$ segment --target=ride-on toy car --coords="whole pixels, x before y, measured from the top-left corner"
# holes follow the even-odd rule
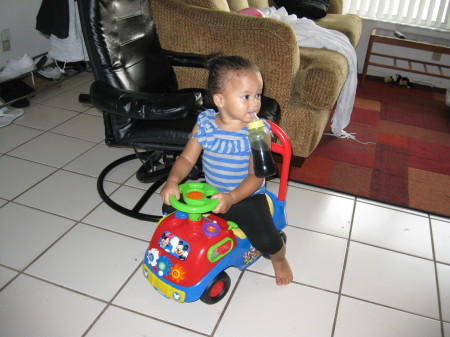
[[[243,270],[255,262],[261,257],[261,253],[254,248],[244,234],[239,228],[239,224],[227,221],[214,214],[207,214],[216,207],[218,200],[208,198],[219,191],[215,187],[202,183],[194,182],[180,185],[180,192],[185,203],[178,201],[173,195],[170,200],[171,204],[177,211],[162,218],[159,222],[144,256],[143,267],[144,275],[157,291],[163,295],[178,302],[192,302],[199,299],[208,304],[214,304],[221,300],[227,293],[230,287],[231,281],[225,270],[229,267],[233,266]],[[283,130],[273,123],[269,122],[272,131],[282,144],[272,142],[271,147],[272,152],[282,154],[282,160],[278,196],[267,190],[266,194],[276,228],[284,235],[281,231],[287,224],[285,210],[285,199],[289,169],[292,152],[290,142]]]

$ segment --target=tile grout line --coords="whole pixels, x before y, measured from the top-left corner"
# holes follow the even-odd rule
[[[246,270],[242,270],[230,295],[213,329],[211,335],[210,333],[210,337],[213,337],[215,334],[220,325],[225,314],[238,287]]]
[[[129,308],[114,304],[114,301],[120,293],[125,287],[142,266],[142,261],[130,274],[130,275],[125,281],[112,298],[108,301],[102,301],[107,305],[103,309],[97,316],[86,330],[80,337],[85,337],[107,310],[111,307],[119,308],[128,312],[142,316],[159,322],[165,324],[189,331],[208,337],[208,335],[198,331],[193,330],[189,328],[160,319],[156,317],[150,316],[140,312],[133,310]]]
[[[26,273],[26,270],[29,268],[39,259],[47,252],[64,237],[76,227],[79,223],[79,221],[75,221],[75,223],[63,233],[54,241],[49,245],[30,262],[23,268],[19,270],[20,269],[14,269],[12,270],[17,270],[18,273],[9,281],[2,287],[0,289],[0,293],[15,280],[21,275],[25,275],[39,279],[51,284],[55,284],[47,280],[43,279],[42,279],[31,274]],[[56,285],[59,286],[61,285]]]
[[[428,218],[429,222],[429,230],[431,243],[433,262],[434,269],[435,275],[436,288],[437,296],[437,300],[439,316],[440,323],[441,337],[445,337],[444,330],[444,325],[443,321],[442,308],[440,291],[438,273],[437,265],[435,248],[434,241],[432,223],[430,215]]]
[[[116,292],[109,301],[106,301],[106,304],[102,311],[95,318],[82,335],[81,337],[85,337],[86,335],[98,321],[112,304],[114,300],[130,280],[140,267],[141,267],[142,263],[140,263],[135,269],[135,270],[131,272],[129,276],[122,285]]]
[[[359,244],[387,251],[400,254],[419,259],[432,262],[435,261],[433,257],[429,258],[417,255],[402,251],[373,244],[364,241],[356,240],[352,240],[354,239],[350,240],[355,243],[359,243]],[[295,230],[302,230],[313,233],[327,236],[338,239],[347,240],[347,239],[341,236],[334,234],[323,232],[308,228],[300,227],[290,224],[287,226],[290,227],[294,229]],[[445,265],[450,265],[450,263],[442,262],[438,262]]]
[[[347,265],[351,241],[351,236],[353,228],[356,210],[357,202],[357,198],[355,198],[354,203],[351,221],[347,242],[346,251],[343,264],[341,278],[338,293],[338,298],[337,300],[335,314],[331,333],[331,337],[334,337],[338,316],[341,298],[342,296],[342,291],[344,280],[346,267]]]

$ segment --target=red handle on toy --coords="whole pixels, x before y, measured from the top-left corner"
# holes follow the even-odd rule
[[[273,142],[271,144],[271,151],[282,155],[282,166],[280,176],[280,184],[278,194],[278,200],[284,201],[286,197],[287,185],[289,176],[289,172],[292,154],[292,147],[289,139],[285,132],[276,124],[268,120],[267,121],[269,124],[274,135],[280,140],[280,144]]]

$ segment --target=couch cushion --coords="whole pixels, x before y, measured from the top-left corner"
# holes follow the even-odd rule
[[[263,8],[276,5],[272,2],[274,1],[264,0],[248,0],[249,7],[258,8]]]
[[[227,0],[230,10],[236,12],[243,9],[250,7],[248,1],[246,0]]]
[[[227,0],[230,10],[236,12],[242,9],[251,7],[252,8],[259,8],[259,9],[267,7],[274,4],[270,4],[269,0]]]
[[[230,11],[230,7],[228,5],[227,0],[185,0],[186,5],[187,4],[209,9],[225,11]]]

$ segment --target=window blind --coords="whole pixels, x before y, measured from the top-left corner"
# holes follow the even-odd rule
[[[362,17],[367,18],[387,21],[397,23],[402,23],[424,27],[436,28],[450,31],[450,0],[344,0],[344,13],[349,13],[356,14]]]

